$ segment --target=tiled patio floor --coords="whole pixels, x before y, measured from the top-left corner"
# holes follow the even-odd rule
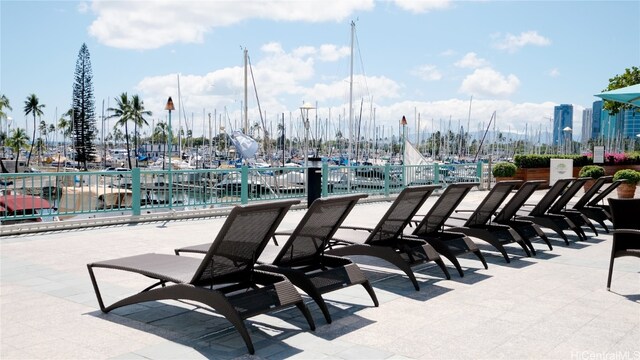
[[[563,359],[640,359],[640,261],[635,258],[621,258],[616,261],[611,292],[605,290],[611,235],[599,234],[584,242],[575,242],[576,236],[570,236],[571,245],[567,246],[557,237],[552,236],[553,252],[542,242],[534,243],[539,256],[526,258],[518,245],[507,246],[512,262],[508,265],[499,253],[478,240],[489,264],[488,271],[471,255],[461,259],[466,275],[461,279],[448,262],[452,280],[445,280],[437,266],[427,264],[414,269],[421,286],[419,293],[401,272],[380,261],[369,258],[355,258],[372,281],[380,302],[376,309],[363,287],[351,287],[326,295],[334,322],[326,325],[319,309],[310,299],[306,301],[316,321],[317,331],[311,332],[297,309],[286,309],[275,314],[257,316],[246,321],[256,348],[255,358],[362,359],[498,359],[550,358]],[[145,303],[121,308],[108,314],[100,313],[85,264],[95,261],[149,252],[172,254],[174,248],[211,240],[224,218],[120,226],[0,238],[0,359],[166,359],[250,357],[240,336],[225,319],[194,304],[175,301]],[[145,278],[130,273],[98,269],[97,274],[105,300],[109,302],[149,285]],[[378,202],[358,205],[345,224],[374,225],[391,203]],[[464,207],[473,209],[487,193],[474,190],[463,202]],[[280,227],[293,228],[304,211],[291,211]],[[261,260],[269,260],[279,249],[270,243]],[[426,210],[436,199],[432,198],[425,205]]]

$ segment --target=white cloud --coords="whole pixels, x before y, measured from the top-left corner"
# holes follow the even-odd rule
[[[359,101],[363,98],[367,98],[373,95],[377,101],[396,98],[400,96],[400,85],[388,78],[383,76],[370,76],[354,75],[354,101]],[[314,99],[323,102],[348,102],[348,77],[328,84],[319,83],[304,91],[306,93],[305,98]]]
[[[543,36],[538,34],[537,31],[526,31],[528,32],[523,32],[519,35],[507,34],[503,36],[499,34],[495,36],[498,40],[494,43],[494,47],[502,50],[506,50],[509,52],[514,52],[527,45],[543,46],[547,46],[551,44],[551,40]]]
[[[252,62],[253,73],[262,109],[271,113],[287,111],[288,105],[302,100],[317,101],[324,104],[343,104],[348,101],[348,77],[326,82],[314,82],[315,66],[314,56],[322,57],[322,53],[328,54],[340,52],[330,45],[324,51],[309,47],[301,47],[287,53],[279,43],[268,43],[261,47],[262,52],[255,57],[259,60]],[[205,108],[227,109],[231,111],[238,111],[243,94],[243,70],[240,65],[216,70],[203,75],[193,74],[180,75],[181,98],[187,113]],[[142,93],[148,108],[158,114],[164,114],[162,108],[168,96],[177,95],[177,74],[167,74],[144,78],[136,85],[136,90]],[[354,101],[373,96],[379,101],[400,97],[401,85],[384,76],[369,76],[355,75],[354,80]],[[257,105],[252,87],[249,100],[251,117],[256,119]]]
[[[555,77],[553,78],[560,76],[560,72],[559,69],[555,68],[549,70],[548,75],[551,77]]]
[[[434,10],[447,9],[450,5],[452,1],[446,0],[394,0],[395,4],[402,9],[415,13],[425,13]]]
[[[491,96],[504,97],[513,94],[518,88],[520,84],[519,80],[515,75],[511,74],[506,77],[500,73],[490,68],[481,68],[476,70],[465,78],[462,83],[459,91],[471,95],[486,96],[484,97]]]
[[[319,53],[320,55],[318,60],[330,62],[335,61],[350,55],[350,48],[345,46],[339,48],[335,45],[331,44],[324,44],[320,46]]]
[[[256,18],[280,21],[305,21],[310,22],[341,21],[358,11],[366,11],[374,8],[374,0],[358,0],[342,1],[338,0],[320,1],[270,1],[246,0],[233,2],[227,1],[185,1],[178,4],[174,1],[163,0],[149,1],[123,1],[97,0],[92,3],[92,10],[98,16],[89,28],[89,34],[108,46],[131,49],[153,49],[174,43],[201,43],[205,34],[217,27],[228,26],[247,19]]]
[[[420,78],[426,81],[436,81],[442,79],[442,75],[435,65],[424,64],[420,66],[412,72],[414,74]]]
[[[312,46],[303,46],[295,49],[292,51],[293,56],[301,58],[306,57],[308,57],[316,54],[317,50]]]
[[[476,53],[472,52],[468,52],[470,53],[465,54],[462,59],[453,64],[456,66],[463,68],[470,68],[474,69],[476,68],[488,66],[490,64],[484,59],[478,58]]]

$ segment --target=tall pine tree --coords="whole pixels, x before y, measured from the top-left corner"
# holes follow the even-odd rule
[[[95,103],[93,91],[92,76],[92,71],[89,50],[84,42],[78,54],[76,65],[74,78],[72,112],[73,140],[78,163],[82,163],[85,170],[87,169],[87,162],[94,161],[96,152],[96,148],[94,142],[96,135]]]

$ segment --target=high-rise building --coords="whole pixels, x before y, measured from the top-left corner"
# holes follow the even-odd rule
[[[581,138],[584,143],[585,143],[590,139],[592,138],[592,130],[593,112],[591,108],[587,108],[583,110],[582,115],[582,125]]]
[[[593,116],[591,124],[592,125],[591,137],[595,139],[602,136],[601,128],[602,130],[602,111],[603,103],[602,99],[597,101],[593,102],[592,108],[592,112]]]
[[[602,118],[601,127],[602,137],[606,140],[614,140],[619,139],[622,133],[624,126],[624,111],[621,111],[614,115],[609,114],[609,111],[603,109],[602,114]]]
[[[624,122],[622,136],[626,138],[636,139],[636,137],[640,132],[640,110],[626,109],[623,114]]]
[[[563,145],[567,141],[572,141],[573,123],[573,106],[570,104],[562,104],[554,107],[553,132],[553,145]],[[563,129],[569,128],[572,130],[567,132]]]

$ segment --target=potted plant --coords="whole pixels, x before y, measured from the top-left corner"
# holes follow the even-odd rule
[[[640,172],[630,169],[624,169],[617,171],[614,175],[613,180],[625,179],[626,181],[620,185],[617,189],[619,198],[634,198],[635,192],[637,185],[640,181]]]
[[[584,191],[587,192],[594,184],[596,179],[605,175],[605,171],[602,166],[594,165],[587,165],[583,166],[579,172],[579,177],[589,177],[593,180],[587,180],[584,185]]]
[[[492,169],[492,174],[496,179],[496,181],[499,181],[512,179],[515,174],[516,174],[517,168],[513,163],[505,162],[501,162],[494,165]]]

